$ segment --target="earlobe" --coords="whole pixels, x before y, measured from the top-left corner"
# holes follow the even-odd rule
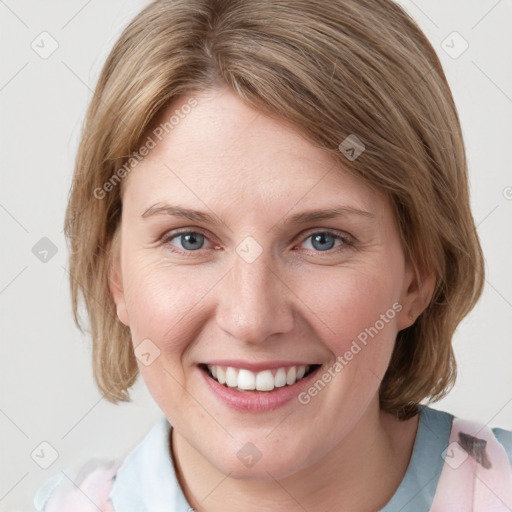
[[[426,272],[421,274],[415,269],[409,266],[407,273],[408,277],[404,283],[404,289],[401,302],[403,308],[398,319],[398,329],[401,330],[411,326],[427,307],[428,307],[435,289],[436,279],[434,271]]]
[[[120,266],[119,249],[118,240],[114,239],[111,245],[111,250],[113,251],[109,267],[108,276],[109,287],[111,295],[116,307],[117,318],[126,326],[129,326],[129,320],[126,308],[121,270]]]

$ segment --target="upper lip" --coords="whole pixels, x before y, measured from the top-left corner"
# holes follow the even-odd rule
[[[295,361],[277,360],[257,362],[251,361],[227,359],[217,359],[206,361],[202,364],[209,365],[227,367],[231,367],[239,369],[246,369],[255,372],[257,372],[269,369],[277,369],[282,367],[301,366],[311,366],[320,363],[316,363],[301,361]]]

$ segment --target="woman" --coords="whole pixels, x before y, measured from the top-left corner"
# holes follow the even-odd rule
[[[58,474],[40,489],[34,501],[38,510],[200,510],[322,510],[379,511],[509,510],[512,505],[512,432],[466,421],[419,403],[441,399],[454,383],[456,370],[451,343],[453,331],[478,300],[484,280],[482,254],[470,209],[465,152],[458,117],[447,81],[433,48],[412,20],[392,1],[360,0],[313,1],[157,0],[144,9],[122,34],[106,62],[90,106],[78,155],[66,222],[71,248],[70,273],[75,316],[82,296],[88,312],[93,342],[94,374],[100,389],[112,403],[129,400],[128,390],[140,372],[163,415],[144,440],[123,460],[88,464],[68,479]]]

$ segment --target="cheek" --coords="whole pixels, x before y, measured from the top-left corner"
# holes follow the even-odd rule
[[[390,355],[397,332],[397,314],[401,307],[397,301],[399,293],[390,272],[382,269],[368,268],[364,270],[358,267],[357,271],[348,269],[340,269],[339,276],[331,275],[329,280],[324,280],[324,286],[317,286],[313,290],[309,287],[309,299],[312,310],[317,318],[316,324],[324,324],[322,331],[325,335],[322,342],[337,356],[347,353],[347,358],[360,360],[385,359]]]
[[[189,399],[185,390],[187,375],[186,359],[188,351],[193,345],[198,336],[201,323],[197,317],[202,315],[202,300],[215,283],[210,283],[205,275],[203,280],[196,273],[192,282],[189,276],[182,275],[178,269],[132,260],[126,260],[125,300],[130,323],[132,341],[140,373],[154,399],[164,411],[179,411],[179,405],[187,404]],[[143,358],[143,353],[151,353],[149,362]]]
[[[175,266],[167,266],[159,262],[144,262],[134,259],[126,261],[125,299],[134,346],[138,345],[142,340],[148,338],[158,345],[160,350],[170,354],[183,352],[194,338],[194,334],[205,298],[218,280],[218,273],[203,271],[199,266],[190,268],[186,271]]]

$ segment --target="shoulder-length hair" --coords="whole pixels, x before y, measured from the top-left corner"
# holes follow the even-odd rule
[[[398,223],[404,254],[419,275],[435,273],[436,285],[431,301],[413,325],[398,333],[390,364],[380,387],[380,407],[404,419],[416,412],[415,405],[428,398],[432,402],[444,396],[453,385],[457,371],[451,342],[456,327],[477,301],[483,288],[484,270],[482,253],[470,207],[465,150],[457,111],[441,63],[427,38],[404,10],[390,0],[157,0],[148,5],[124,30],[107,58],[90,104],[78,152],[65,224],[70,250],[69,268],[75,321],[82,326],[78,310],[81,295],[87,310],[93,343],[94,378],[106,399],[114,403],[130,400],[128,390],[137,377],[138,369],[128,329],[118,320],[108,283],[112,259],[112,242],[120,223],[122,196],[118,181],[129,171],[146,130],[161,111],[178,97],[226,84],[248,105],[292,124],[312,143],[328,152],[342,167],[389,197]],[[348,159],[338,147],[351,134],[364,143],[365,151],[356,159]]]

